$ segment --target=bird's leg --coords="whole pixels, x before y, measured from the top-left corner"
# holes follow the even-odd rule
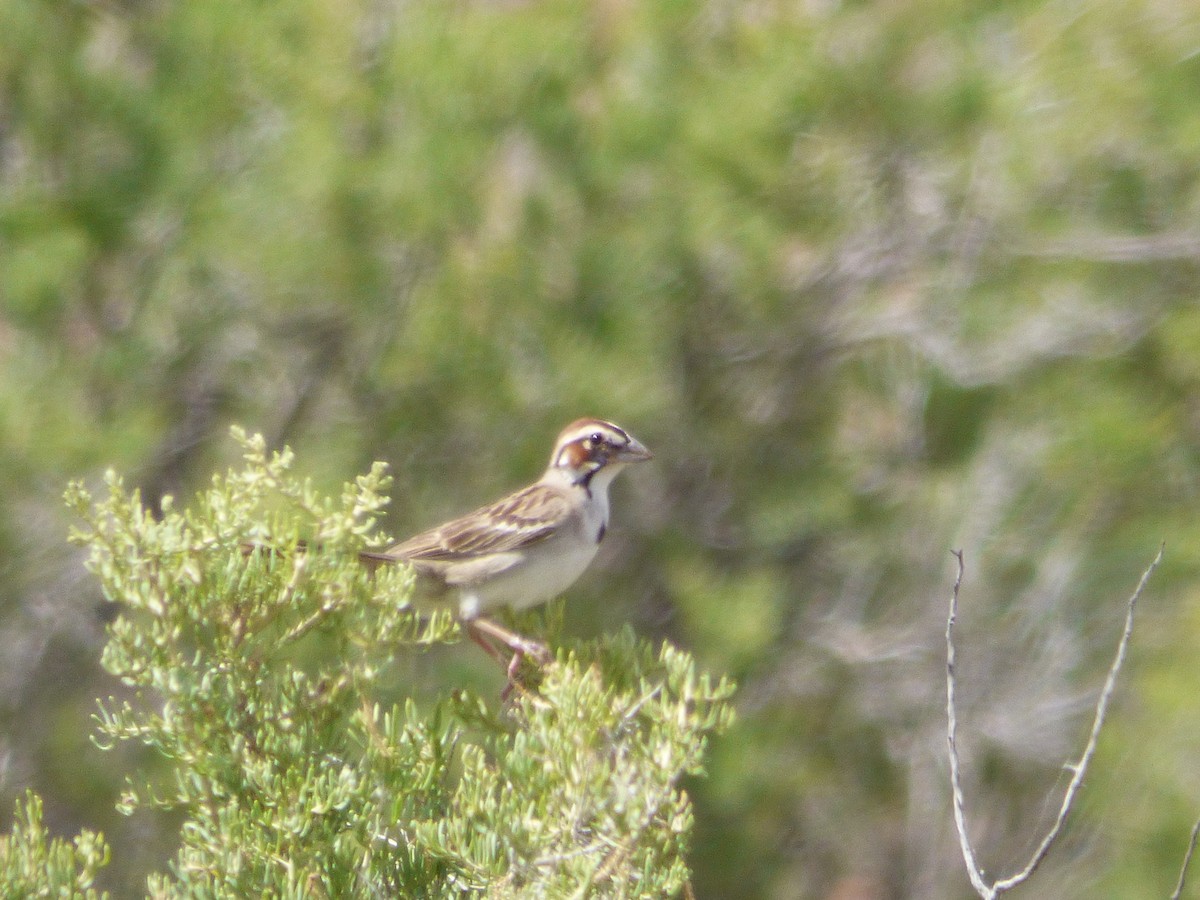
[[[481,643],[481,637],[485,636],[501,643],[518,656],[529,656],[540,664],[548,664],[553,658],[548,648],[543,644],[520,635],[501,626],[487,618],[479,617],[467,621],[468,632],[477,643]]]
[[[489,619],[481,618],[473,618],[465,623],[468,635],[506,668],[507,682],[501,693],[501,701],[507,701],[514,687],[520,683],[519,672],[521,662],[527,655],[543,666],[551,661],[552,655],[546,646],[502,627]],[[512,651],[511,657],[507,660],[493,641],[499,642]]]
[[[508,665],[508,657],[479,630],[475,626],[476,620],[469,620],[463,623],[468,636],[490,656],[502,665]]]

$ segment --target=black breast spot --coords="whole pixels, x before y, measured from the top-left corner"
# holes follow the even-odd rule
[[[601,543],[605,536],[606,532],[606,523],[601,523],[597,534],[596,541],[597,544]]]

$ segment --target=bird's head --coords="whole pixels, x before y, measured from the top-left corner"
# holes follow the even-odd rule
[[[559,434],[550,463],[550,473],[566,477],[572,484],[580,484],[591,489],[595,478],[598,485],[605,485],[627,464],[651,459],[653,455],[646,447],[617,425],[600,419],[584,418],[571,423]]]

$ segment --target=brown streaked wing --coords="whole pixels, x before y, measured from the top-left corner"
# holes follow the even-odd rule
[[[493,553],[509,552],[537,543],[553,534],[571,512],[570,504],[560,490],[547,485],[535,484],[491,505],[417,535],[382,552],[380,556],[395,559],[449,561]]]

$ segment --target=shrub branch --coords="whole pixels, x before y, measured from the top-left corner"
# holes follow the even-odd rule
[[[961,850],[971,884],[982,899],[991,900],[1027,881],[1046,857],[1063,828],[1096,750],[1099,736],[1132,635],[1136,605],[1150,577],[1161,561],[1164,550],[1162,546],[1142,576],[1128,603],[1123,631],[1096,706],[1090,734],[1081,756],[1076,761],[1065,766],[1072,774],[1054,822],[1024,867],[1014,874],[988,883],[978,864],[966,825],[965,804],[957,742],[956,687],[956,654],[953,636],[957,615],[959,594],[964,571],[963,554],[961,550],[952,551],[957,563],[957,573],[951,595],[946,631],[947,665],[947,734],[953,802],[954,819]],[[1197,836],[1193,831],[1192,850]]]

